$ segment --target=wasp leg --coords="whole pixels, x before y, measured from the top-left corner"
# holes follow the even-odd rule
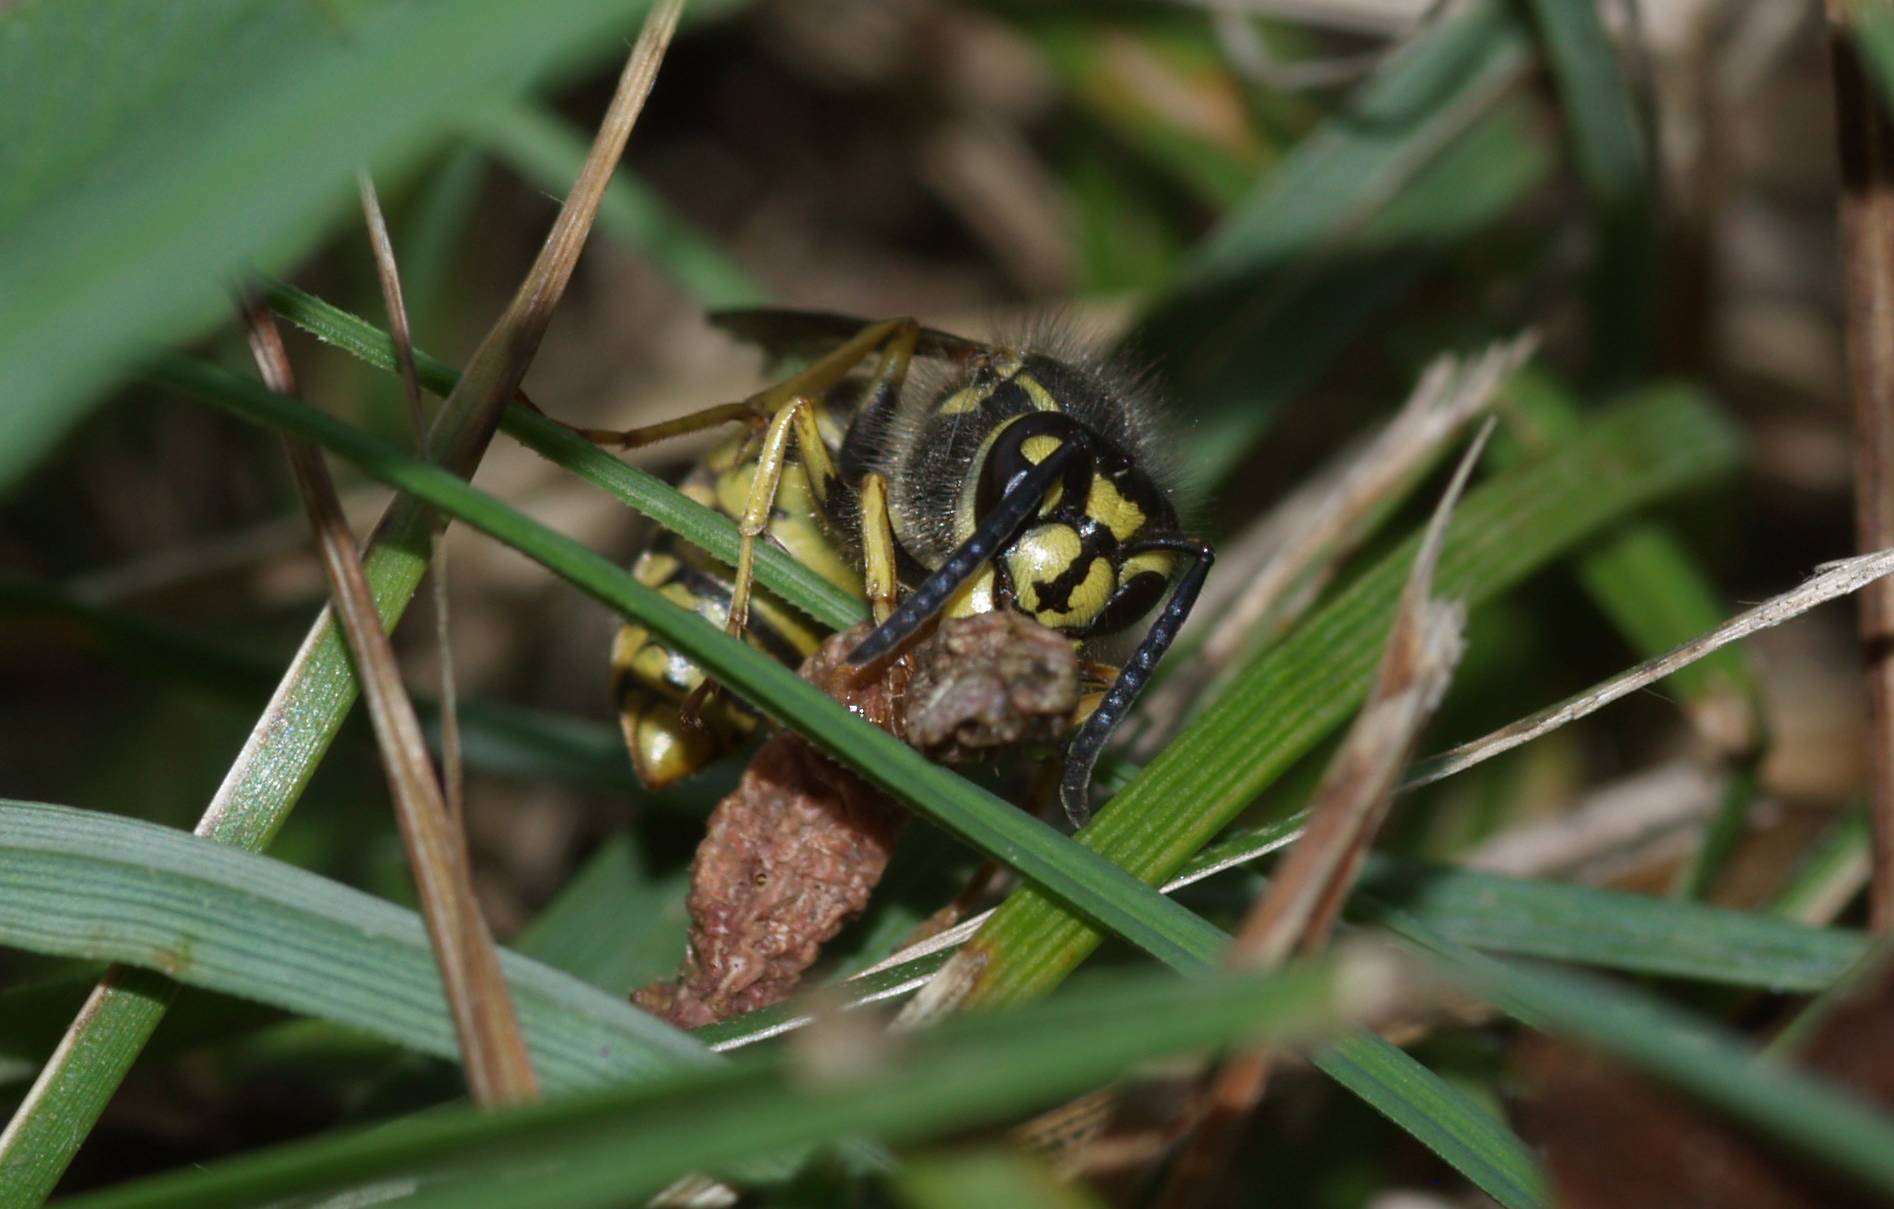
[[[1168,550],[1192,556],[1194,561],[1176,582],[1171,597],[1097,707],[1091,711],[1069,747],[1060,796],[1072,824],[1082,828],[1090,817],[1089,786],[1092,769],[1118,723],[1126,716],[1195,603],[1215,556],[1211,546],[1195,538],[1167,535],[1145,539],[1126,547],[1127,554],[1148,550]]]
[[[617,448],[623,451],[644,447],[661,441],[710,429],[727,423],[742,422],[758,423],[761,414],[751,399],[732,403],[721,404],[658,423],[624,430],[591,428],[570,424],[535,408],[555,424],[597,445]]]
[[[769,529],[792,438],[796,441],[802,465],[819,506],[826,494],[821,484],[839,481],[819,428],[816,403],[808,398],[795,398],[779,409],[770,423],[760,446],[743,512],[738,519],[739,551],[725,628],[729,636],[741,638],[747,625],[754,584],[755,544]],[[686,701],[682,716],[688,721],[699,716],[704,705],[718,690],[715,681],[706,678]]]
[[[806,369],[739,404],[711,409],[671,422],[674,426],[705,425],[736,417],[731,408],[748,409],[742,413],[755,420],[768,418],[738,524],[740,543],[725,629],[729,635],[741,638],[747,625],[753,590],[756,541],[769,531],[792,437],[816,508],[828,518],[842,501],[837,497],[849,491],[822,435],[821,413],[830,391],[879,348],[882,353],[869,382],[869,406],[886,412],[898,396],[919,328],[910,318],[876,322]],[[685,700],[679,715],[686,724],[694,724],[719,687],[708,677]],[[891,530],[887,565],[893,565]]]
[[[886,477],[877,471],[864,476],[860,489],[861,542],[863,552],[865,585],[875,625],[883,624],[894,610],[898,590],[895,546],[888,504]]]
[[[869,325],[854,337],[796,374],[754,396],[750,403],[765,414],[772,415],[800,400],[820,400],[868,357],[894,336],[919,329],[912,319],[891,319]],[[914,341],[909,335],[906,346],[911,350]]]
[[[590,428],[562,422],[534,405],[541,415],[595,444],[629,450],[736,422],[760,424],[799,398],[821,398],[891,336],[906,330],[919,331],[913,320],[896,319],[869,325],[855,336],[792,377],[742,401],[717,405],[658,423],[622,430]],[[914,335],[907,336],[907,348],[913,349]]]

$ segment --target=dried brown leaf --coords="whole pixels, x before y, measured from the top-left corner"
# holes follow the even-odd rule
[[[683,1027],[695,1027],[779,1002],[792,993],[827,941],[866,906],[908,815],[900,805],[790,732],[773,735],[752,759],[737,787],[714,810],[693,863],[689,900],[690,942],[683,968],[675,978],[641,989],[633,998],[640,1006]],[[930,758],[983,758],[1066,726],[1078,701],[1079,663],[1070,642],[1023,616],[1008,612],[949,619],[885,675],[862,681],[845,664],[846,655],[871,629],[866,623],[830,637],[798,673],[871,723],[915,743]]]

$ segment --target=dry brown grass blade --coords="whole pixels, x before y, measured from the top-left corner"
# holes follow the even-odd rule
[[[1213,580],[1198,604],[1197,615],[1216,619],[1199,651],[1150,696],[1138,713],[1142,724],[1131,751],[1134,758],[1149,759],[1186,718],[1189,704],[1260,635],[1278,635],[1316,598],[1332,570],[1366,536],[1367,522],[1388,499],[1417,477],[1464,427],[1492,402],[1500,389],[1537,348],[1537,333],[1526,332],[1465,359],[1446,354],[1431,362],[1395,416],[1369,439],[1344,451],[1219,555],[1220,578]]]
[[[1461,855],[1456,862],[1460,867],[1520,878],[1599,884],[1636,879],[1641,872],[1674,864],[1698,843],[1702,828],[1724,798],[1727,778],[1697,759],[1681,758],[1590,788],[1548,817],[1538,817],[1502,830]]]
[[[1856,536],[1858,548],[1865,551],[1894,547],[1894,345],[1888,338],[1894,327],[1894,124],[1867,72],[1848,28],[1850,3],[1828,0],[1841,185],[1840,218],[1849,380],[1855,415]],[[1879,933],[1894,930],[1894,583],[1882,582],[1862,592],[1859,621],[1870,700],[1868,743],[1873,775],[1873,875],[1871,881],[1870,926]]]
[[[372,177],[364,167],[358,174],[360,201],[386,309],[395,358],[405,394],[417,453],[426,456],[427,419],[413,354],[413,340],[392,240]],[[465,836],[464,775],[451,638],[451,621],[448,594],[448,557],[446,541],[437,540],[431,553],[430,579],[437,656],[439,660],[442,785],[449,818],[457,832]]]
[[[1732,642],[1794,618],[1828,600],[1860,591],[1894,573],[1894,548],[1824,564],[1814,576],[1790,590],[1727,620],[1715,629],[1548,708],[1417,764],[1404,785],[1410,789],[1441,780],[1586,716],[1608,704],[1650,684]]]
[[[451,466],[461,464],[456,455],[464,444],[482,448],[490,438],[505,404],[512,401],[550,322],[552,313],[568,284],[612,174],[652,86],[683,9],[684,0],[660,0],[652,8],[631,51],[586,162],[529,273],[506,310],[472,355],[459,382],[441,408],[451,413],[468,400],[477,400],[483,421],[458,434],[454,449],[430,450]]]
[[[1464,604],[1432,599],[1433,577],[1449,519],[1493,426],[1490,419],[1465,454],[1433,517],[1409,575],[1373,691],[1317,788],[1306,830],[1287,855],[1271,885],[1243,922],[1225,956],[1234,967],[1269,968],[1282,964],[1293,953],[1319,950],[1326,945],[1349,889],[1392,805],[1402,767],[1419,733],[1444,694],[1463,648]],[[1214,1076],[1205,1096],[1197,1129],[1177,1164],[1160,1203],[1168,1209],[1206,1204],[1230,1157],[1241,1127],[1262,1098],[1272,1060],[1270,1051],[1256,1048],[1233,1055]]]
[[[316,540],[337,616],[352,655],[379,748],[425,922],[437,958],[472,1097],[479,1104],[491,1106],[537,1099],[537,1083],[498,955],[475,898],[464,842],[449,816],[417,716],[403,684],[390,639],[382,627],[360,555],[319,450],[303,442],[285,439],[285,448]],[[298,394],[293,371],[273,315],[252,298],[241,305],[252,350],[266,385],[282,395]]]

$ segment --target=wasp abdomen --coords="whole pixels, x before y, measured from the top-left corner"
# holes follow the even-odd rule
[[[641,626],[626,623],[615,637],[611,659],[614,697],[636,774],[647,788],[656,789],[687,777],[745,743],[758,725],[758,715],[731,694],[718,694],[699,703],[694,724],[683,717],[685,702],[704,681],[704,670]],[[734,590],[728,569],[669,533],[660,533],[634,562],[632,574],[641,582],[720,629],[727,621]],[[860,577],[847,556],[830,542],[816,512],[807,477],[798,464],[786,465],[768,533],[801,562],[853,592],[861,592]],[[747,437],[739,436],[718,446],[679,486],[685,494],[734,518],[739,515],[757,463],[746,453]],[[745,640],[780,662],[794,666],[817,648],[825,632],[765,591],[753,596]]]

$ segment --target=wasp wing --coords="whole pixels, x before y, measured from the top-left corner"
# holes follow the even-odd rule
[[[773,357],[816,357],[856,336],[875,321],[836,313],[775,308],[752,308],[717,311],[709,315],[712,323],[740,339],[757,346]],[[963,364],[988,346],[936,329],[921,328],[915,351],[917,357]]]

